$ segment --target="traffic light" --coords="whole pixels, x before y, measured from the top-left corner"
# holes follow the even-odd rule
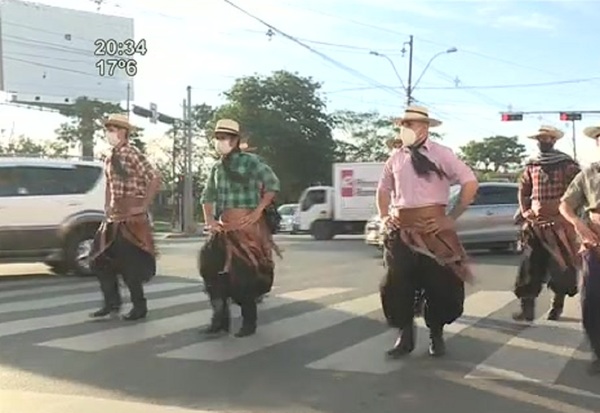
[[[523,119],[523,114],[521,113],[503,113],[502,116],[502,121],[522,121]]]
[[[176,123],[177,119],[174,118],[163,114],[161,113],[159,113],[157,118],[158,122],[166,124],[173,125]]]
[[[582,115],[581,113],[573,112],[561,112],[560,115],[560,120],[563,121],[577,121],[582,120]]]
[[[149,110],[139,106],[133,105],[133,107],[132,111],[135,115],[146,118],[151,118],[152,116],[152,112]]]
[[[155,107],[150,110],[133,104],[132,112],[136,115],[142,117],[151,119],[155,118],[158,122],[166,124],[173,125],[177,122],[177,119],[172,117],[155,111]]]

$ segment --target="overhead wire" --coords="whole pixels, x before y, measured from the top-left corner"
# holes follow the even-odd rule
[[[367,83],[378,86],[381,90],[390,92],[396,95],[402,96],[398,91],[383,84],[336,60],[326,54],[319,51],[288,33],[284,32],[257,16],[240,7],[231,1],[229,0],[222,0],[227,4],[244,14],[262,24],[276,33],[304,48],[314,54],[336,67],[352,75],[353,76],[361,79]]]
[[[287,2],[287,5],[298,10],[301,10],[351,23],[360,26],[392,34],[408,37],[413,34],[403,32],[374,24],[368,23],[345,16],[342,16],[306,7],[298,7]],[[560,76],[560,74],[551,72],[541,68],[527,65],[510,60],[463,48],[461,47],[461,52],[489,60],[494,61],[515,67],[518,67],[554,76]],[[421,37],[422,36],[413,36],[421,42],[444,47],[454,47],[457,45],[451,45]]]

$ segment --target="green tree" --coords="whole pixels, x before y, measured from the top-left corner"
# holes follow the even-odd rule
[[[96,140],[100,137],[103,126],[102,122],[109,114],[125,112],[120,105],[111,103],[97,101],[82,97],[77,99],[73,105],[67,106],[62,105],[57,108],[60,113],[70,119],[61,125],[56,131],[58,139],[66,144],[71,148],[81,147],[81,156],[87,158],[93,158]]]
[[[386,142],[398,133],[391,117],[386,117],[381,115],[376,112],[362,112],[364,113],[343,110],[333,113],[334,126],[345,134],[345,139],[340,139],[336,140],[336,162],[381,162],[386,160],[389,156],[389,151]]]
[[[479,141],[471,141],[460,148],[462,158],[471,166],[474,168],[482,169],[483,171],[502,172],[510,171],[521,167],[526,154],[526,149],[524,145],[518,142],[518,137],[492,136]]]
[[[325,111],[325,104],[319,93],[321,84],[308,77],[304,77],[285,71],[278,71],[269,76],[253,76],[237,79],[232,88],[224,94],[228,102],[217,110],[213,121],[219,118],[231,118],[237,120],[241,125],[252,146],[257,147],[257,154],[264,158],[274,169],[282,181],[282,190],[279,201],[295,201],[303,189],[316,182],[330,182],[336,145],[332,137],[332,119]]]
[[[21,135],[15,139],[11,139],[9,143],[0,147],[0,153],[9,155],[32,156],[34,157],[46,155],[46,147],[43,143],[37,142],[28,137]]]

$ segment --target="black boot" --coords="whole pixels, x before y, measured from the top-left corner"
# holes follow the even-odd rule
[[[146,299],[136,301],[133,306],[129,313],[124,316],[123,315],[123,319],[127,321],[134,321],[146,318],[148,312],[147,307]]]
[[[210,325],[204,330],[204,334],[209,335],[217,335],[223,333],[228,333],[230,330],[230,313],[229,306],[226,299],[219,298],[211,300],[211,304],[213,312]]]
[[[553,300],[552,307],[548,315],[547,319],[553,321],[557,321],[559,320],[561,315],[562,315],[564,304],[565,299],[565,295],[559,294],[555,294]]]
[[[440,357],[446,355],[446,347],[443,335],[443,327],[438,326],[430,328],[430,334],[429,355],[433,357]]]
[[[535,298],[522,298],[521,301],[521,311],[513,314],[512,316],[513,320],[518,321],[522,321],[533,322],[535,318]]]
[[[410,325],[402,329],[400,335],[396,341],[395,346],[386,352],[387,356],[394,359],[400,358],[411,353],[415,349],[416,333],[416,328],[413,322]]]
[[[256,333],[257,325],[257,307],[256,300],[249,300],[249,301],[241,306],[242,319],[242,325],[238,332],[234,336],[240,338],[253,335]]]
[[[114,318],[118,317],[120,310],[120,305],[105,305],[105,306],[95,312],[90,314],[91,319],[92,318],[103,318],[109,316],[111,317],[109,318]]]

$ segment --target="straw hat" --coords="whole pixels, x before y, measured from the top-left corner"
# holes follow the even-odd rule
[[[600,138],[600,126],[591,126],[593,127],[588,127],[584,129],[584,133],[587,137],[594,138],[592,139]]]
[[[126,129],[130,131],[137,128],[132,124],[131,124],[127,115],[119,114],[110,114],[104,121],[104,127],[113,126],[120,128]]]
[[[239,123],[233,120],[229,119],[220,119],[216,124],[214,132],[215,134],[220,132],[234,135],[239,136],[240,132],[240,128]]]
[[[542,125],[539,129],[538,132],[532,135],[528,136],[528,138],[533,139],[537,139],[541,136],[549,136],[555,139],[556,140],[560,139],[564,136],[564,132],[554,127],[546,125]]]
[[[429,117],[428,109],[424,107],[418,106],[410,106],[406,108],[403,118],[402,117],[395,119],[396,124],[401,125],[407,121],[423,121],[429,123],[429,127],[435,127],[439,126],[443,123],[436,119]]]

